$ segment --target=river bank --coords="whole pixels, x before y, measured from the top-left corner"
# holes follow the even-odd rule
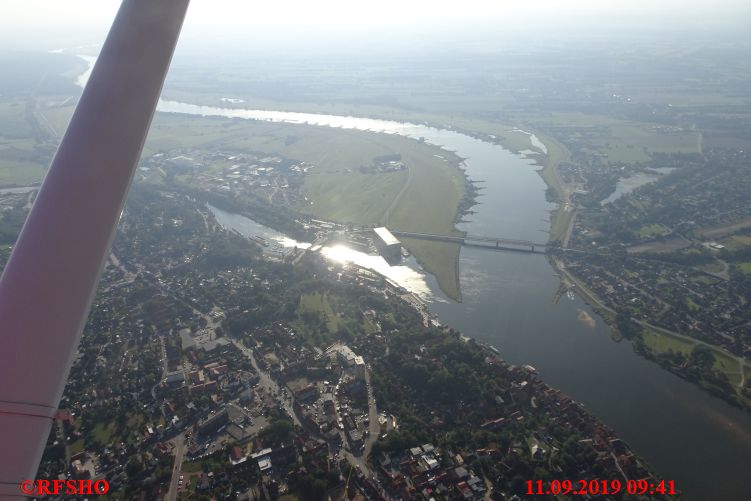
[[[665,328],[655,326],[644,320],[635,320],[636,325],[640,326],[640,331],[625,336],[616,323],[617,312],[608,306],[589,289],[586,284],[567,270],[563,260],[550,256],[548,261],[561,276],[562,281],[575,284],[574,288],[581,296],[610,326],[614,340],[620,341],[622,337],[628,337],[636,353],[656,363],[666,370],[700,387],[714,396],[720,398],[733,405],[751,412],[751,399],[745,396],[743,391],[747,373],[751,373],[751,364],[719,347]],[[544,164],[541,174],[548,187],[548,194],[555,192],[559,207],[552,213],[550,229],[550,242],[556,242],[563,249],[568,248],[568,241],[576,220],[576,209],[571,203],[573,188],[565,185],[558,174],[557,169],[565,155],[559,155],[557,159],[550,157],[540,159]],[[719,372],[727,377],[730,388],[711,374],[698,378],[687,370],[686,363],[673,358],[672,353],[679,353],[689,357],[696,347],[704,347],[710,350],[716,361],[714,366],[723,368]],[[650,177],[637,179],[638,183],[633,183],[631,189],[652,179],[657,179],[662,172],[658,172]],[[546,136],[553,150],[564,148],[559,143]],[[722,361],[731,360],[736,367],[728,368]],[[627,190],[627,187],[621,187],[621,191],[613,194],[609,198],[618,196]],[[678,340],[679,347],[672,340]]]

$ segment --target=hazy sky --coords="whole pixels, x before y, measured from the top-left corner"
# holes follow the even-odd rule
[[[751,29],[751,0],[745,0],[476,0],[380,0],[376,1],[338,0],[192,0],[182,39],[183,47],[207,47],[245,43],[249,48],[290,47],[393,45],[431,41],[480,43],[499,37],[565,37],[633,30],[651,30],[656,33],[683,28],[702,30],[717,28]],[[0,43],[18,49],[44,49],[101,42],[119,5],[119,0],[0,0]]]

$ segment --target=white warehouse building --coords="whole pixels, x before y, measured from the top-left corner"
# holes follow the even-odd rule
[[[386,260],[392,261],[398,261],[401,257],[401,242],[385,227],[379,227],[374,229],[375,235],[375,244],[378,251]]]

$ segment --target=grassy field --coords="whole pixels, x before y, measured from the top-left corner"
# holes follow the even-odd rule
[[[695,269],[709,273],[721,273],[725,268],[722,263],[716,261],[703,265],[694,266]],[[697,277],[697,279],[691,281],[699,281],[705,283],[712,283],[712,280],[705,277]]]
[[[642,238],[649,238],[657,236],[661,236],[669,233],[669,229],[659,224],[652,224],[648,225],[645,225],[640,228],[638,232],[638,236]]]
[[[85,446],[85,440],[82,438],[70,444],[69,449],[70,455],[74,455],[84,450]]]
[[[2,149],[0,149],[0,187],[15,186],[23,186],[38,183],[43,179],[46,168],[39,164],[33,163],[6,161],[2,159]]]
[[[655,353],[664,353],[670,351],[682,354],[686,356],[690,356],[691,352],[697,343],[681,338],[672,336],[650,329],[644,329],[642,333],[642,337],[646,345]]]
[[[32,131],[28,122],[25,117],[25,102],[18,100],[0,100],[0,140],[17,139],[24,139],[29,137]]]
[[[427,270],[424,259],[429,263],[437,262],[444,263],[451,263],[453,260],[453,267],[447,267],[438,269],[433,273],[441,286],[442,290],[450,297],[456,300],[461,300],[461,291],[459,282],[458,265],[459,267],[458,258],[461,246],[459,244],[444,242],[434,242],[416,239],[402,238],[402,241],[406,247],[412,251],[416,258]]]
[[[563,207],[560,207],[554,211],[551,216],[551,225],[549,237],[549,242],[561,241],[565,238],[567,231],[575,212],[571,210],[564,210]]]
[[[629,163],[648,161],[650,153],[694,153],[699,152],[700,137],[697,131],[666,127],[656,124],[632,121],[601,115],[573,112],[567,112],[525,117],[535,129],[560,129],[572,138],[585,143],[590,150],[596,152],[608,161]]]
[[[311,313],[321,315],[326,325],[329,332],[333,333],[337,332],[339,325],[339,317],[333,310],[325,294],[317,293],[305,294],[301,296],[300,303],[297,312],[300,316],[306,313]]]
[[[662,331],[647,328],[642,331],[642,338],[646,346],[655,353],[664,353],[671,351],[682,354],[688,357],[698,342],[690,340],[684,337],[674,336]],[[715,360],[714,369],[726,375],[733,386],[737,386],[741,380],[740,367],[737,360],[720,349],[706,345],[711,348]],[[745,370],[750,370],[749,366],[745,365]]]
[[[181,468],[181,472],[186,473],[193,473],[202,471],[202,463],[199,461],[187,461],[182,463]]]
[[[718,350],[714,350],[713,354],[715,357],[714,369],[718,371],[726,374],[731,384],[737,387],[741,381],[740,366],[737,360]]]
[[[25,103],[19,100],[7,101],[0,100],[0,186],[21,186],[40,182],[47,167],[35,160],[34,146],[35,142],[31,137],[32,131],[25,115]]]
[[[113,422],[104,423],[99,421],[95,426],[92,432],[95,439],[102,444],[108,444],[112,437],[115,430],[115,423]]]
[[[722,243],[731,251],[740,250],[747,247],[751,247],[751,236],[747,235],[734,235],[722,241]]]
[[[562,204],[568,201],[573,189],[564,183],[557,171],[559,165],[563,162],[570,161],[570,155],[566,148],[560,143],[550,136],[542,133],[535,134],[545,145],[547,150],[547,154],[544,158],[542,170],[538,171],[549,189],[553,191],[556,200],[560,205],[551,215],[551,224],[549,236],[549,241],[562,241],[565,237],[572,219],[575,213],[573,210],[567,210]]]

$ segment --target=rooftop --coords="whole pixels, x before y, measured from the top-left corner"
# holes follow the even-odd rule
[[[396,245],[400,244],[399,240],[385,227],[379,227],[374,229],[374,231],[379,238],[387,245]]]

